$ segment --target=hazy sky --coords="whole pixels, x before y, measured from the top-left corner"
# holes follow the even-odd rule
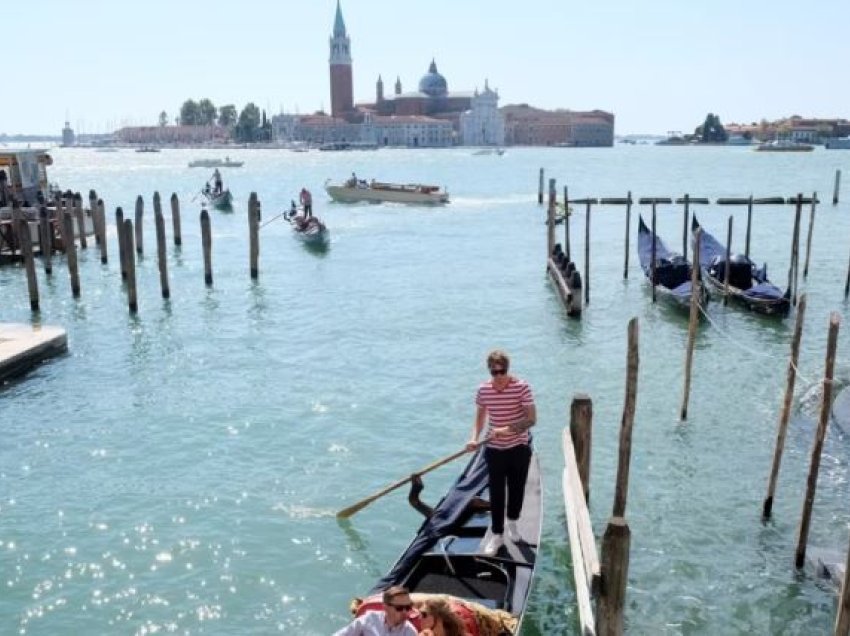
[[[816,0],[805,4],[786,0],[599,0],[581,3],[568,0],[342,0],[342,9],[352,48],[355,101],[373,101],[377,76],[381,73],[388,93],[399,75],[405,91],[414,90],[433,57],[452,92],[483,87],[485,77],[500,94],[500,105],[525,102],[542,108],[601,109],[614,112],[616,134],[690,131],[712,111],[724,122],[748,122],[791,115],[850,118],[850,0]],[[0,106],[0,133],[59,133],[66,116],[78,132],[105,132],[124,125],[154,125],[162,109],[173,119],[185,99],[210,98],[217,106],[233,102],[240,110],[249,100],[270,112],[310,112],[329,107],[328,57],[336,0],[75,0],[4,1],[2,14],[4,59]]]

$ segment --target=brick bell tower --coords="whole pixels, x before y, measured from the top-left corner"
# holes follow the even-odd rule
[[[347,35],[340,5],[338,0],[332,37],[330,39],[330,72],[331,116],[344,118],[353,111],[353,95],[352,62],[350,51],[350,39]]]

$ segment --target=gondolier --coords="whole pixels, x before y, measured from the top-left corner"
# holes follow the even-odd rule
[[[495,555],[504,543],[503,536],[506,527],[509,540],[514,544],[522,540],[516,525],[521,513],[526,482],[531,456],[529,429],[536,423],[536,409],[530,387],[525,381],[509,374],[510,359],[504,351],[495,350],[488,355],[487,364],[492,379],[479,387],[476,397],[477,410],[471,438],[466,447],[471,451],[478,446],[485,419],[489,418],[490,429],[484,452],[487,465],[491,508],[491,526],[492,534],[483,551],[486,555]]]
[[[302,187],[300,194],[300,202],[303,209],[303,213],[306,218],[312,216],[312,196],[309,190],[306,189],[306,187]]]

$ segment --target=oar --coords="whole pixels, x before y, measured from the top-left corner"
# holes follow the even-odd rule
[[[284,216],[285,220],[289,221],[289,219],[286,219],[285,215],[286,215],[286,212],[284,212],[279,214],[273,218],[259,226],[259,228],[261,228],[282,217]]]
[[[341,519],[345,519],[350,517],[364,508],[374,501],[411,481],[411,476],[407,476],[376,493],[338,512],[336,516]],[[423,475],[470,452],[465,449],[465,448],[444,458],[436,461],[421,470],[415,472],[414,474]]]

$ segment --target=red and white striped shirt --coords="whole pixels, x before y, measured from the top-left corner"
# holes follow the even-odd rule
[[[476,397],[476,405],[485,408],[489,419],[491,439],[487,442],[488,447],[503,449],[529,443],[529,435],[527,430],[517,434],[506,434],[509,425],[525,420],[526,407],[534,405],[533,396],[529,385],[522,379],[510,377],[508,384],[501,392],[495,388],[492,381],[487,381],[479,387]],[[498,431],[503,433],[499,437],[491,436]]]

